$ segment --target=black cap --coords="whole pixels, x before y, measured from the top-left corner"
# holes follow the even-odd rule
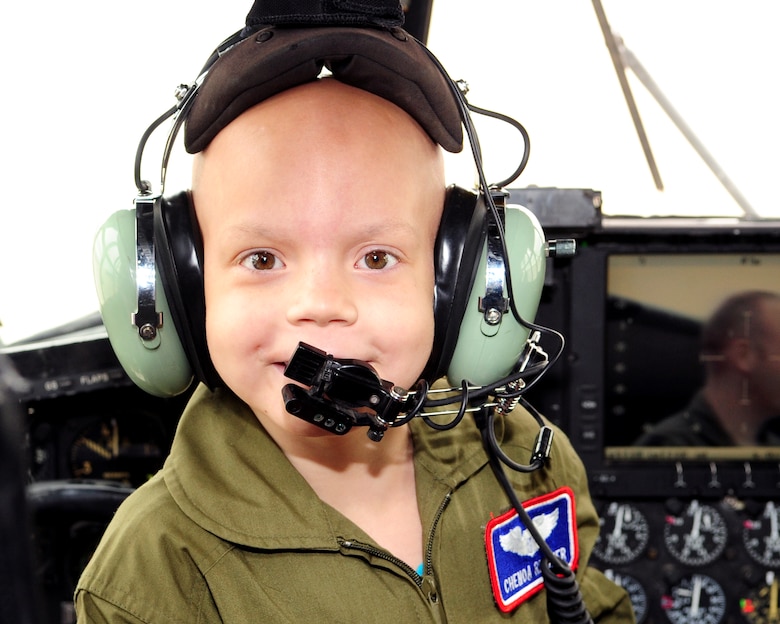
[[[461,114],[452,83],[424,45],[395,24],[403,21],[392,8],[399,3],[386,0],[357,2],[350,0],[257,0],[248,15],[244,38],[221,54],[211,67],[198,90],[186,121],[184,142],[189,153],[202,151],[222,129],[247,109],[278,93],[317,79],[324,66],[338,81],[367,91],[392,102],[404,110],[420,124],[434,141],[450,152],[459,152],[462,148]],[[287,13],[270,13],[286,7]]]

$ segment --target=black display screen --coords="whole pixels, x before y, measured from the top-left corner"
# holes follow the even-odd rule
[[[704,367],[708,356],[702,353],[701,338],[702,326],[727,298],[752,291],[765,291],[780,294],[780,255],[763,253],[665,253],[661,254],[612,254],[607,257],[604,368],[604,442],[607,454],[618,457],[643,457],[649,453],[632,452],[631,446],[649,446],[640,436],[656,423],[686,409],[705,382]],[[746,379],[735,391],[735,401],[749,406],[753,390]],[[654,457],[671,455],[668,451],[648,454]],[[744,331],[749,332],[751,319],[748,314]],[[720,454],[745,455],[721,449]],[[697,454],[693,451],[681,455]]]

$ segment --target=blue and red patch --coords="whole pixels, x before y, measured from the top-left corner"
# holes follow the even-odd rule
[[[543,580],[541,572],[542,551],[520,519],[516,511],[512,509],[499,517],[491,520],[486,527],[486,546],[490,578],[494,596],[499,609],[504,612],[510,612],[543,588]],[[555,554],[573,569],[577,567],[579,553],[573,491],[566,486],[555,491],[524,502],[523,506],[537,530]]]

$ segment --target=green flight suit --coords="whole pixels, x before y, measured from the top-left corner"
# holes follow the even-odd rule
[[[75,599],[79,622],[170,624],[277,622],[302,623],[429,623],[470,624],[511,619],[536,624],[548,623],[544,590],[531,598],[510,614],[502,614],[495,605],[486,564],[485,524],[510,507],[487,462],[475,424],[468,417],[452,431],[437,432],[418,421],[412,422],[417,490],[424,533],[424,571],[422,576],[379,546],[357,526],[319,499],[261,426],[249,408],[227,391],[199,389],[186,409],[164,468],[122,504],[78,584]],[[577,575],[585,601],[595,621],[624,624],[633,620],[627,594],[586,564],[600,526],[589,495],[583,466],[563,434],[557,431],[549,467],[531,474],[511,473],[521,501],[568,485],[575,493],[581,560]],[[528,461],[538,427],[530,415],[517,409],[497,429],[505,451],[519,461]]]

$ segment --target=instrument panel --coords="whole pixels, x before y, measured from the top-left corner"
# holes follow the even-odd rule
[[[646,440],[645,435],[673,414],[684,413],[707,379],[701,334],[718,303],[750,290],[777,292],[780,281],[780,223],[763,221],[729,223],[716,219],[657,219],[603,218],[587,191],[559,189],[553,195],[542,189],[523,189],[511,191],[509,203],[520,203],[535,211],[548,238],[575,238],[578,252],[573,257],[550,260],[536,323],[559,330],[567,340],[562,356],[525,398],[566,432],[585,466],[602,523],[600,539],[590,563],[628,588],[641,622],[653,624],[780,624],[778,514],[780,503],[780,446],[769,435],[739,444],[718,446],[686,437],[681,441]],[[737,400],[739,406],[762,405],[754,383],[742,379]],[[768,414],[763,425],[768,433],[779,420]],[[679,426],[684,433],[696,433],[699,422]],[[743,318],[746,333],[753,327],[749,315]]]
[[[601,500],[597,502],[602,528],[590,562],[629,591],[639,624],[769,624],[780,620],[780,510],[773,500],[740,499],[728,496],[720,499],[688,498]]]
[[[75,624],[72,596],[78,578],[118,506],[135,489],[160,469],[168,453],[178,420],[190,393],[169,400],[152,397],[133,385],[122,370],[112,351],[98,318],[87,320],[86,326],[2,350],[26,383],[18,392],[25,436],[24,451],[27,473],[27,499],[32,529],[32,545],[36,581],[42,596],[42,616],[45,624]]]
[[[150,397],[131,385],[118,385],[85,393],[26,402],[28,463],[30,482],[28,493],[33,519],[33,538],[39,582],[43,589],[46,622],[65,624],[76,622],[72,602],[72,593],[80,573],[91,555],[115,510],[124,498],[161,468],[169,449],[184,400],[167,401]]]
[[[117,384],[113,386],[73,395],[25,402],[29,478],[28,497],[33,518],[33,538],[38,578],[43,590],[47,622],[62,624],[75,622],[72,604],[72,593],[81,571],[91,555],[115,510],[125,497],[159,470],[167,455],[185,399],[163,400],[149,396],[130,384]]]
[[[170,447],[172,420],[169,414],[129,388],[116,388],[90,396],[63,397],[56,401],[34,403],[27,406],[28,422],[29,467],[31,480],[74,479],[107,480],[138,487],[159,469]]]

